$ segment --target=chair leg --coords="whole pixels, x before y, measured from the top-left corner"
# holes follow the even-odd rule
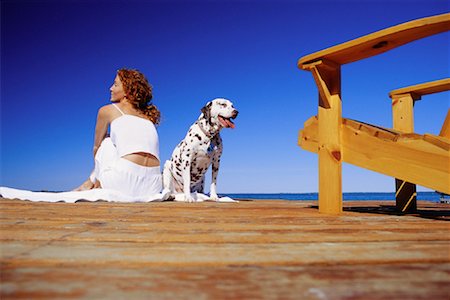
[[[395,179],[396,187],[396,208],[398,212],[405,213],[413,213],[417,211],[416,190],[416,185],[399,179]]]

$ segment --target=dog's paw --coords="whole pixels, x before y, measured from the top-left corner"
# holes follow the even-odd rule
[[[211,193],[209,199],[212,201],[219,201],[219,196],[215,193]]]
[[[179,193],[175,195],[175,201],[184,202],[190,202],[188,203],[196,202],[196,198],[191,194],[185,195],[187,194],[181,193]]]
[[[161,193],[161,199],[162,201],[166,201],[169,200],[170,196],[171,198],[171,193],[169,189],[163,189],[163,191]]]
[[[190,195],[189,196],[185,195],[185,202],[191,203],[196,202],[198,201],[193,197]]]

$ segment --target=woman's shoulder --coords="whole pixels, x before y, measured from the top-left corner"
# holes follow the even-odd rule
[[[109,121],[111,121],[117,117],[121,115],[120,114],[116,108],[115,109],[114,104],[106,104],[108,105],[101,106],[98,111],[98,116],[103,119],[105,119]]]
[[[99,110],[100,111],[110,111],[115,108],[112,106],[115,104],[110,103],[112,104],[107,104],[100,107]]]
[[[114,114],[119,111],[114,106],[114,104],[108,104],[101,106],[98,111],[99,113],[100,114]]]

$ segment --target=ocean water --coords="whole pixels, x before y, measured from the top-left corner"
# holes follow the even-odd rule
[[[318,200],[318,193],[273,193],[267,194],[245,193],[230,193],[228,194],[222,194],[219,196],[226,196],[230,197],[234,199],[270,199],[291,200],[295,201],[310,200]],[[343,193],[343,201],[358,200],[390,200],[395,201],[395,193]],[[435,192],[417,192],[417,200],[429,201],[434,202],[440,202],[441,195]],[[448,200],[450,198],[448,196],[444,199]]]

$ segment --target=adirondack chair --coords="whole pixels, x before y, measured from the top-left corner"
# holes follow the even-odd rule
[[[445,193],[450,193],[450,156],[448,148],[450,141],[445,137],[436,138],[433,143],[434,136],[422,136],[412,133],[405,133],[400,130],[383,128],[362,122],[342,118],[341,85],[341,66],[350,63],[374,56],[419,39],[450,30],[450,13],[419,19],[388,28],[303,57],[298,62],[298,68],[311,72],[319,91],[318,114],[305,122],[304,129],[299,132],[299,144],[303,149],[318,153],[319,157],[319,212],[337,214],[342,213],[342,162],[346,162],[403,180],[421,185]]]

